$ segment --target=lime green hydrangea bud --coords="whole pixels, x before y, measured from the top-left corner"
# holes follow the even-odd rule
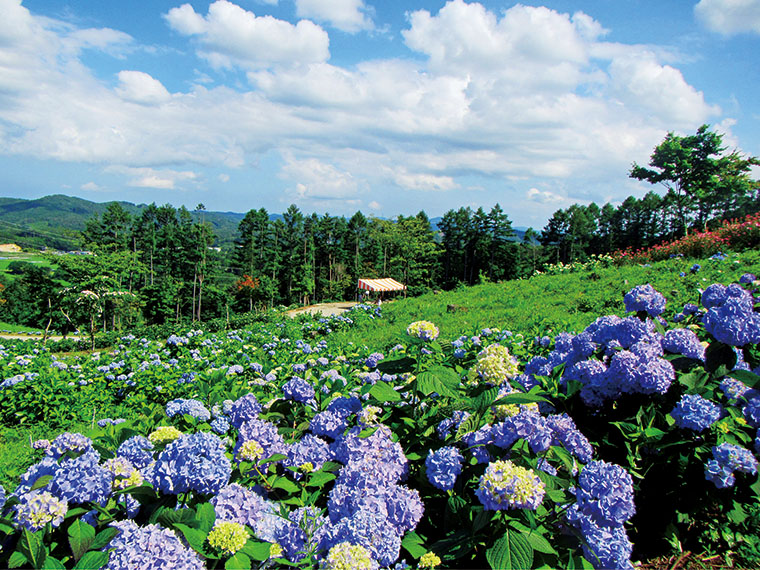
[[[235,522],[217,522],[207,537],[210,546],[223,552],[223,553],[232,555],[244,547],[249,537],[248,533],[242,524]]]
[[[372,559],[367,549],[360,545],[353,545],[347,542],[342,542],[332,547],[328,553],[326,560],[326,570],[375,570],[378,566]]]
[[[433,552],[428,552],[422,556],[419,561],[419,568],[429,568],[431,569],[441,564],[441,559]]]
[[[277,543],[272,543],[270,547],[269,556],[271,558],[277,558],[281,557],[283,550],[282,546]]]
[[[306,462],[306,463],[300,465],[298,470],[304,473],[309,473],[313,471],[314,471],[314,464],[310,462]]]
[[[248,440],[242,444],[238,452],[238,458],[241,460],[254,462],[262,458],[264,451],[262,446],[257,442],[253,440]]]
[[[155,445],[158,445],[168,443],[177,439],[183,435],[181,431],[172,426],[161,426],[148,435],[148,439]]]
[[[478,354],[475,369],[479,377],[486,382],[498,385],[506,380],[515,378],[519,373],[518,362],[509,352],[507,348],[498,344],[491,344]]]

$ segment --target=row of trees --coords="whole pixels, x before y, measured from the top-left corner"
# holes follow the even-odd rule
[[[3,290],[0,318],[24,324],[62,328],[75,324],[114,329],[137,320],[153,323],[205,320],[264,307],[354,299],[357,280],[363,277],[392,277],[408,285],[408,293],[526,277],[547,263],[568,262],[620,249],[646,247],[722,218],[756,211],[760,206],[760,187],[748,175],[758,159],[723,153],[721,137],[703,126],[693,137],[677,137],[671,133],[654,151],[648,169],[634,164],[630,176],[667,186],[664,196],[651,191],[642,198],[629,197],[618,206],[576,205],[556,211],[540,234],[529,228],[519,240],[505,211],[497,204],[489,210],[465,208],[447,211],[434,227],[424,212],[390,220],[364,216],[360,211],[349,217],[303,213],[293,204],[280,216],[272,216],[264,209],[250,210],[239,224],[237,241],[232,249],[215,248],[213,227],[205,220],[205,208],[201,203],[193,210],[152,204],[133,217],[114,201],[101,216],[90,218],[82,235],[83,243],[97,255],[52,255],[54,273],[30,265]]]
[[[693,136],[680,136],[670,132],[654,150],[646,168],[634,163],[629,173],[631,178],[661,185],[666,189],[663,196],[651,191],[640,199],[629,197],[616,207],[608,203],[601,208],[593,203],[587,206],[575,204],[555,212],[542,232],[540,240],[545,249],[546,259],[565,263],[583,259],[592,254],[605,253],[628,248],[637,249],[684,236],[693,229],[703,230],[723,220],[742,217],[760,210],[760,184],[751,177],[752,167],[760,164],[757,157],[745,157],[736,151],[727,153],[720,134],[711,131],[707,125],[702,125]]]

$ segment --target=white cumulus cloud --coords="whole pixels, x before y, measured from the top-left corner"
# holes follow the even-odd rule
[[[150,105],[163,103],[170,100],[171,96],[161,82],[144,72],[124,70],[119,72],[118,76],[120,84],[116,89],[117,94],[125,100],[137,103]]]
[[[201,45],[200,54],[216,67],[230,67],[237,65],[247,68],[262,68],[272,64],[309,63],[324,61],[329,58],[329,37],[323,29],[309,20],[301,20],[295,24],[269,16],[258,16],[226,0],[218,0],[209,6],[208,13],[205,17],[195,12],[189,3],[169,10],[165,17],[171,28],[181,34],[198,37]]]
[[[314,19],[318,21],[326,22],[338,29],[350,33],[354,33],[365,30],[372,30],[374,26],[368,8],[362,0],[296,0],[296,12],[299,17]]]
[[[694,8],[695,16],[709,29],[727,36],[743,33],[751,33],[760,34],[760,0],[700,0]]]

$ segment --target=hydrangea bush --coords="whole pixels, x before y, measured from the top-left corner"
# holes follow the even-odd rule
[[[744,560],[751,560],[757,524],[760,407],[757,293],[752,278],[738,284],[706,287],[697,304],[678,313],[685,317],[668,323],[666,297],[648,285],[633,288],[623,301],[631,316],[601,316],[582,332],[539,336],[534,342],[491,327],[443,344],[438,327],[428,320],[411,323],[393,347],[331,346],[328,330],[352,326],[348,321],[382,318],[375,308],[362,308],[340,320],[294,322],[214,335],[192,330],[162,342],[126,337],[114,352],[61,359],[47,352],[1,355],[8,366],[0,394],[3,417],[35,413],[29,383],[56,405],[93,398],[92,434],[65,433],[32,443],[38,457],[12,488],[0,489],[0,567],[161,568],[257,568],[291,566],[306,568],[560,567],[632,568],[634,560],[669,552],[669,548],[743,550]]]

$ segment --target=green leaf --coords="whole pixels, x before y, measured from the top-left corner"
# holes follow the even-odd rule
[[[238,552],[230,557],[225,563],[225,569],[235,570],[239,569],[246,570],[250,570],[252,566],[251,559],[242,552]]]
[[[29,490],[36,490],[46,486],[52,479],[52,475],[43,475],[36,479],[34,483]]]
[[[525,393],[515,392],[507,395],[493,402],[493,405],[522,404],[541,402],[549,402],[546,398],[537,395]]]
[[[486,558],[492,569],[501,569],[505,570],[530,568],[532,565],[534,551],[525,535],[511,530],[507,529],[504,536],[495,543],[493,547],[486,552]]]
[[[460,425],[456,433],[455,439],[458,441],[462,439],[466,434],[477,430],[480,426],[480,422],[477,416],[473,415],[469,415]]]
[[[101,568],[108,563],[109,554],[107,552],[97,551],[88,551],[79,561],[74,567],[74,570],[92,570]]]
[[[278,477],[273,484],[272,487],[276,489],[281,489],[289,493],[299,492],[299,487],[295,483],[284,477]]]
[[[107,546],[110,541],[119,533],[118,529],[111,527],[107,527],[100,532],[96,534],[90,546],[91,550],[99,550]]]
[[[51,556],[47,556],[43,565],[42,564],[42,568],[48,570],[64,570],[65,568],[64,564],[59,560]]]
[[[534,550],[542,553],[551,554],[556,554],[556,551],[545,537],[535,532],[525,535],[530,545]]]
[[[423,545],[423,540],[419,535],[412,531],[407,533],[401,543],[401,544],[410,554],[413,558],[418,559],[428,551]]]
[[[78,561],[90,548],[96,533],[95,528],[79,519],[71,524],[68,529],[68,541],[72,551],[75,560]]]
[[[452,369],[438,366],[422,372],[417,377],[417,388],[419,392],[428,395],[435,392],[442,396],[457,397],[457,389],[460,383],[459,377]]]
[[[29,563],[28,559],[22,553],[18,551],[14,551],[9,558],[8,563],[9,568],[28,567]]]
[[[751,388],[752,388],[760,384],[760,376],[749,371],[745,370],[736,370],[729,373],[728,376],[741,381],[746,385]]]
[[[44,532],[34,532],[24,529],[18,545],[19,549],[34,568],[40,568],[47,554],[42,538]]]
[[[287,459],[287,456],[283,454],[277,453],[270,456],[259,461],[259,465],[280,461]]]
[[[202,503],[196,507],[196,515],[195,517],[198,522],[198,527],[207,533],[211,530],[214,525],[216,517],[213,505],[210,503]]]
[[[183,509],[169,509],[163,510],[158,519],[164,526],[168,527],[178,523],[192,525],[196,518],[195,510],[190,508],[185,508]]]
[[[203,548],[207,537],[207,533],[199,529],[190,527],[185,524],[177,523],[172,526],[181,532],[191,547],[199,553],[203,553]]]
[[[315,471],[311,476],[306,486],[309,487],[321,487],[332,480],[336,479],[336,475],[320,471]]]
[[[725,366],[728,370],[732,370],[735,366],[737,361],[737,357],[732,347],[717,341],[713,341],[707,348],[705,352],[705,363],[704,367],[708,372],[717,373],[719,368]]]
[[[243,548],[239,552],[243,553],[251,559],[259,561],[264,561],[270,559],[271,544],[267,542],[257,542],[250,540],[248,540]]]
[[[402,396],[397,392],[386,382],[380,381],[375,384],[370,391],[370,395],[379,402],[400,401]]]

